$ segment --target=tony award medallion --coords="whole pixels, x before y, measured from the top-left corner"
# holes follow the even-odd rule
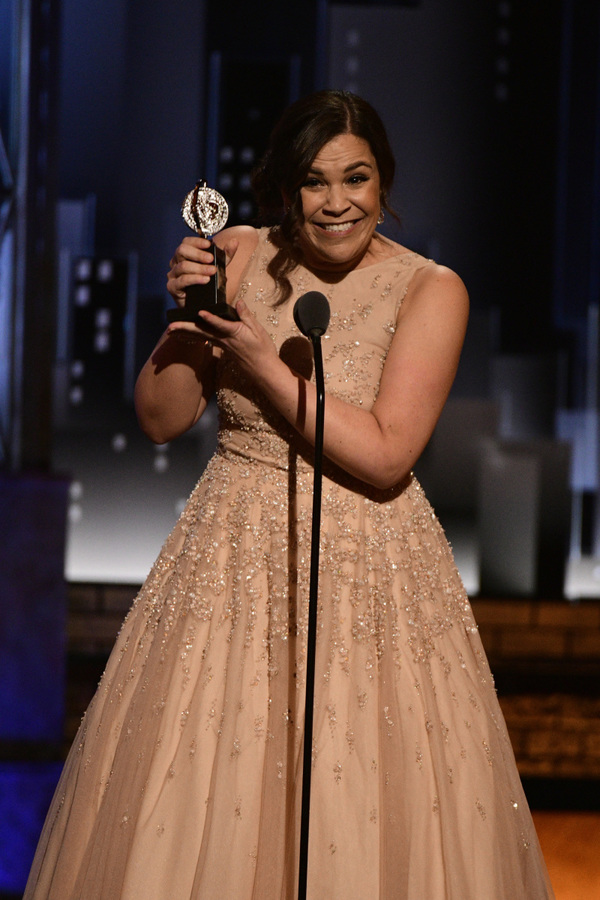
[[[213,243],[210,248],[218,272],[205,284],[193,284],[184,289],[186,297],[184,306],[169,310],[166,315],[169,322],[182,321],[196,322],[198,311],[205,310],[226,319],[239,320],[236,310],[226,302],[226,290],[225,253]],[[200,180],[185,198],[182,207],[182,216],[189,227],[203,237],[212,236],[224,227],[228,218],[228,207],[224,198],[216,190],[209,188],[204,180]]]

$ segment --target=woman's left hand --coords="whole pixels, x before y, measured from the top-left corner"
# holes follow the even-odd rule
[[[195,323],[181,322],[174,322],[167,329],[168,334],[184,331],[201,339],[208,341],[214,346],[233,354],[241,368],[255,380],[259,380],[265,366],[276,361],[280,361],[273,341],[248,308],[242,299],[234,306],[239,316],[239,321],[233,321],[222,318],[204,310],[200,311]]]

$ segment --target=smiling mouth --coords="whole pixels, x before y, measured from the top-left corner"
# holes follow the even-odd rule
[[[354,220],[341,223],[314,223],[318,228],[332,234],[342,234],[348,232],[356,225],[358,220]]]

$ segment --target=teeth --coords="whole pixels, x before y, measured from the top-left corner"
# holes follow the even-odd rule
[[[353,226],[354,222],[344,222],[346,223],[332,224],[322,224],[319,226],[323,228],[327,231],[334,232],[343,232],[349,230]]]

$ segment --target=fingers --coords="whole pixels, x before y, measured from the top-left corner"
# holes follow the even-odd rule
[[[209,329],[214,330],[215,336],[223,338],[233,339],[243,336],[244,332],[248,335],[256,336],[258,332],[258,327],[255,317],[245,304],[243,300],[239,299],[236,305],[235,309],[239,317],[239,321],[235,321],[224,319],[204,310],[199,313],[199,317],[203,319]]]
[[[170,269],[167,275],[167,290],[177,302],[183,301],[185,297],[185,288],[193,284],[206,284],[217,271],[211,248],[211,242],[207,239],[200,237],[186,237],[178,247],[170,262]]]
[[[222,318],[206,310],[201,310],[198,314],[198,327],[205,332],[207,336],[214,340],[224,340],[236,338],[245,325],[242,321],[237,322]]]
[[[170,271],[174,272],[178,274],[191,273],[197,270],[198,266],[211,266],[214,270],[214,258],[210,243],[206,242],[208,244],[207,248],[195,246],[186,247],[182,244],[177,250],[170,262]]]
[[[255,317],[249,309],[243,299],[239,299],[235,305],[235,309],[242,323],[250,327],[254,328],[256,321]]]
[[[239,300],[235,307],[239,317],[239,321],[223,319],[205,310],[199,311],[197,322],[198,333],[220,350],[232,353],[240,366],[250,377],[254,377],[255,373],[263,371],[267,360],[277,354],[274,342],[244,302]]]
[[[179,262],[186,259],[196,262],[206,262],[205,257],[211,246],[211,241],[206,238],[199,236],[187,237],[184,238],[176,250],[171,264]]]
[[[206,284],[216,272],[216,267],[212,264],[178,264],[171,269],[167,275],[167,287],[170,293],[176,292],[183,295],[184,289],[193,284]]]
[[[175,339],[180,344],[188,345],[197,349],[210,349],[212,346],[212,341],[210,337],[192,323],[183,321],[172,323],[167,327],[166,332],[167,337]]]

